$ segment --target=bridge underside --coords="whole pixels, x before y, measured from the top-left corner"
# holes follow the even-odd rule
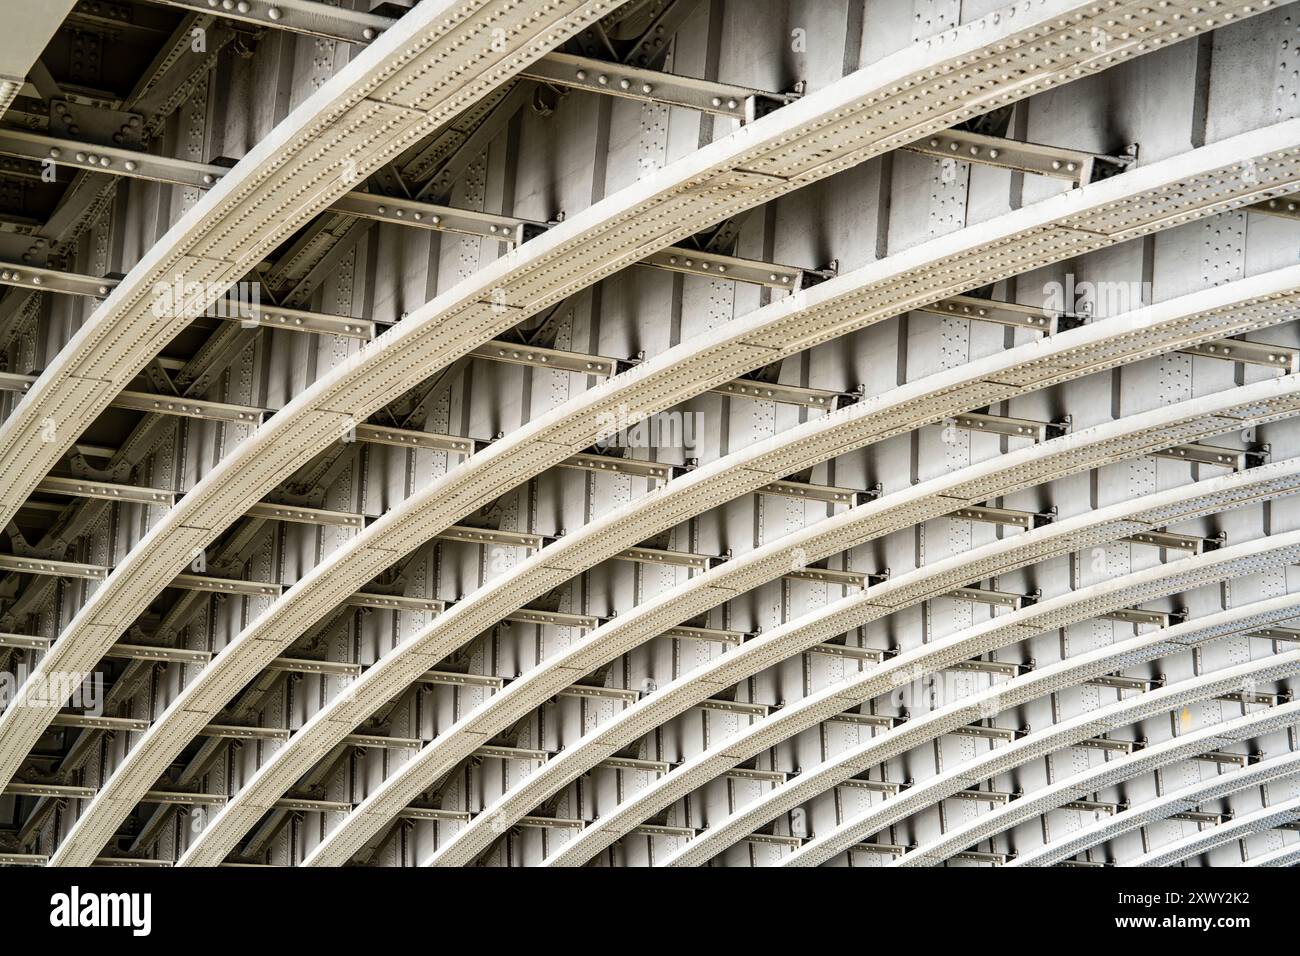
[[[11,0],[0,15],[0,864],[51,866],[1261,866],[1300,859],[1300,227],[1300,4],[1124,0],[421,0]]]

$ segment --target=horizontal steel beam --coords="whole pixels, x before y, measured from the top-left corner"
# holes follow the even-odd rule
[[[1199,356],[1216,358],[1261,366],[1277,370],[1279,374],[1294,374],[1300,371],[1300,349],[1253,342],[1240,339],[1221,339],[1182,349],[1184,353]]]
[[[420,684],[434,686],[474,687],[486,688],[496,691],[502,689],[506,682],[503,678],[487,675],[431,670],[425,672],[419,679]]]
[[[357,441],[401,447],[418,448],[469,455],[473,454],[480,444],[474,440],[455,436],[366,423],[357,423],[353,430]]]
[[[22,650],[36,650],[43,651],[48,649],[53,642],[53,638],[10,633],[0,633],[0,648]]]
[[[950,592],[947,596],[956,599],[991,605],[1005,608],[1018,609],[1029,606],[1038,600],[1038,594],[1021,594],[977,587],[962,587]]]
[[[658,480],[668,480],[681,473],[682,469],[676,466],[650,461],[644,461],[612,455],[583,453],[575,455],[561,463],[557,467],[579,470],[647,478]]]
[[[832,276],[835,271],[827,269],[818,270],[778,264],[682,247],[670,247],[652,254],[640,261],[638,265],[691,275],[696,275],[757,285],[779,291],[795,292]]]
[[[856,489],[790,481],[778,481],[759,489],[759,494],[823,502],[831,504],[841,504],[856,506],[879,496],[880,492],[879,488],[869,491],[860,491]]]
[[[680,625],[669,628],[664,632],[663,636],[668,639],[688,640],[737,646],[743,643],[750,635],[746,632],[730,629]]]
[[[769,401],[831,411],[855,400],[857,395],[850,393],[765,382],[743,378],[711,389],[712,392],[757,401]]]
[[[325,334],[368,341],[376,335],[375,323],[368,320],[264,304],[249,296],[243,299],[224,298],[203,310],[204,317],[239,323],[251,328],[260,327],[316,334]],[[113,277],[98,277],[10,263],[0,263],[0,284],[35,291],[41,291],[103,299],[115,289],[121,280]],[[183,284],[178,295],[174,286],[167,287],[166,296],[158,289],[158,308],[170,310],[169,303],[186,298],[186,290]]]
[[[517,610],[504,617],[503,620],[515,623],[547,625],[565,627],[573,627],[583,630],[592,630],[604,620],[597,616],[548,611],[524,607]]]
[[[175,495],[171,492],[147,487],[74,478],[47,476],[37,486],[35,491],[46,494],[115,501],[123,501],[140,504],[170,506],[174,505]]]
[[[253,739],[282,741],[290,738],[291,732],[288,728],[260,727],[212,723],[206,726],[200,733],[205,737],[227,739]]]
[[[1191,554],[1199,554],[1222,546],[1227,539],[1222,535],[1213,538],[1162,531],[1149,531],[1127,536],[1119,540],[1128,543],[1148,545],[1162,549],[1173,550]]]
[[[1104,675],[1088,679],[1086,683],[1091,686],[1103,687],[1121,690],[1131,690],[1145,692],[1157,687],[1163,686],[1165,682],[1162,678],[1148,678],[1130,677],[1117,675]]]
[[[625,703],[634,703],[640,695],[638,691],[628,689],[580,684],[574,684],[560,690],[555,696],[562,698],[593,698],[619,701]]]
[[[293,523],[355,528],[363,527],[365,523],[365,515],[332,510],[284,505],[270,502],[261,502],[250,507],[246,516],[252,518]]]
[[[104,656],[114,659],[202,665],[208,664],[214,654],[206,651],[148,645],[129,644],[117,643]]]
[[[150,721],[143,719],[68,713],[58,713],[51,722],[51,726],[63,728],[139,732],[147,731]]]
[[[1254,629],[1248,632],[1246,636],[1262,639],[1294,643],[1300,643],[1300,629],[1276,626]]]
[[[407,611],[417,613],[440,613],[447,607],[443,600],[363,592],[355,592],[344,601],[344,606],[378,610]]]
[[[1051,310],[1007,302],[1003,302],[966,295],[959,295],[950,297],[919,307],[917,311],[941,316],[947,318],[959,318],[975,321],[989,322],[1014,328],[1022,328],[1050,335],[1066,329],[1061,327],[1062,314]]]
[[[327,212],[375,221],[496,240],[518,245],[550,228],[548,223],[439,205],[363,192],[351,192],[332,204]]]
[[[51,163],[75,169],[203,189],[210,188],[232,171],[230,167],[165,157],[129,148],[104,146],[6,128],[0,130],[0,155]],[[546,223],[352,190],[328,206],[328,212],[372,220],[479,237],[517,244],[538,235],[550,226]]]
[[[1218,765],[1227,765],[1244,767],[1260,759],[1258,754],[1242,754],[1216,750],[1203,753],[1198,755],[1193,759]]]
[[[614,358],[517,344],[493,340],[476,347],[468,353],[472,357],[507,364],[517,364],[531,367],[606,377],[617,374],[620,370],[620,360]]]
[[[1055,512],[1034,512],[981,505],[963,507],[952,512],[948,517],[1015,527],[1028,530],[1041,526],[1051,521]]]
[[[196,13],[213,14],[245,23],[274,28],[360,45],[368,44],[399,21],[390,17],[353,10],[313,0],[147,0],[152,3]]]
[[[793,580],[805,580],[860,589],[868,587],[874,578],[878,580],[883,576],[862,572],[816,567],[807,567],[786,572],[782,577]]]
[[[955,416],[952,420],[955,427],[976,432],[1019,438],[1026,438],[1036,442],[1042,442],[1068,433],[1068,424],[1045,422],[979,413],[966,413]]]
[[[796,94],[782,94],[687,77],[569,54],[551,53],[525,68],[521,73],[523,77],[552,85],[628,98],[651,104],[681,107],[724,116],[748,123],[798,98]]]
[[[274,659],[267,666],[267,670],[289,673],[318,674],[328,676],[353,678],[360,677],[364,670],[363,665],[344,662],[282,656]]]
[[[1153,453],[1152,457],[1222,467],[1237,471],[1246,469],[1264,458],[1261,453],[1215,446],[1199,443],[1188,443]]]
[[[708,570],[725,560],[722,556],[698,554],[687,552],[645,547],[633,547],[625,550],[614,556],[615,560],[664,566],[680,567],[695,570]]]
[[[105,567],[76,562],[19,557],[11,555],[0,555],[0,570],[39,575],[84,580],[105,580],[110,570]]]
[[[143,412],[255,426],[273,410],[228,403],[155,394],[127,390],[119,392],[110,403],[111,407]],[[0,373],[0,390],[26,393],[37,380],[37,376],[12,373]]]
[[[889,656],[889,652],[883,649],[824,642],[807,649],[806,653],[816,654],[839,657],[873,663],[878,663]]]
[[[278,597],[283,591],[283,587],[278,584],[240,579],[235,579],[193,574],[178,574],[168,586],[180,589],[201,591],[222,594],[234,594],[250,597]]]
[[[1099,616],[1108,620],[1137,625],[1153,625],[1161,628],[1165,628],[1186,619],[1186,612],[1168,612],[1154,611],[1138,608],[1128,608],[1109,611]]]
[[[1129,754],[1133,753],[1145,747],[1145,741],[1141,740],[1132,741],[1105,737],[1092,737],[1078,742],[1074,745],[1084,749],[1092,749]]]
[[[1135,149],[1119,157],[1014,140],[956,129],[948,129],[910,143],[903,148],[937,158],[973,163],[1061,179],[1078,186],[1128,168],[1136,161]]]

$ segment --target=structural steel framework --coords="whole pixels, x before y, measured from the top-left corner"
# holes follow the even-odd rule
[[[1300,577],[1300,265],[1300,87],[1292,61],[1300,23],[1289,1],[839,0],[285,0],[69,0],[21,6],[0,44],[0,330],[0,862],[39,865],[1289,866],[1300,860]]]

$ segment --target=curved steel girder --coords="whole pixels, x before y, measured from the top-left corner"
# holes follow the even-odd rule
[[[1300,767],[1300,749],[1239,770],[1196,782],[1103,819],[1037,849],[1022,866],[1046,866],[1087,851],[1136,829],[1161,821],[1182,810],[1192,810],[1209,800],[1215,800],[1276,779],[1296,774]],[[1025,796],[1031,808],[1018,808],[1020,799],[963,827],[950,839],[946,836],[895,860],[892,866],[928,866],[938,864],[963,849],[1064,804],[1075,797],[1060,801],[1045,800],[1036,792]],[[981,822],[983,834],[952,851],[942,848],[965,836]],[[1217,724],[1208,729],[1216,732],[1216,740],[1222,739],[1221,728],[1227,724]],[[1112,783],[1115,769],[1109,767]],[[1271,716],[1271,708],[1264,713]]]
[[[1270,552],[1270,546],[1294,547],[1296,542],[1275,538],[1264,544],[1252,542],[1110,580],[994,619],[947,639],[927,644],[790,705],[697,755],[586,830],[560,850],[546,865],[576,865],[584,862],[644,820],[723,771],[849,707],[856,706],[912,678],[913,663],[925,673],[999,647],[1007,646],[1049,629],[1198,584],[1219,580],[1260,564],[1278,565],[1290,551]],[[815,766],[721,820],[669,858],[668,864],[687,865],[702,863],[768,821],[880,761],[880,752],[892,757],[896,748],[909,749],[913,733],[926,740],[924,725],[913,721]],[[816,614],[782,627],[791,630],[831,618],[817,633],[833,634],[880,615],[883,608],[867,600],[865,595],[846,599]],[[968,579],[962,571],[940,580],[948,588]],[[933,567],[963,567],[960,558],[951,558]],[[925,593],[943,593],[932,585]]]
[[[965,781],[984,780],[1023,764],[1042,754],[1068,746],[1101,732],[1124,726],[1217,694],[1239,690],[1256,681],[1282,680],[1300,673],[1300,650],[1218,670],[1080,715],[1033,734],[944,773],[872,809],[811,840],[779,862],[780,866],[816,866],[865,838],[901,820],[920,808],[966,787]]]
[[[316,715],[259,770],[247,787],[233,798],[216,821],[231,812],[255,820],[283,792],[367,714],[394,696],[467,638],[456,636],[454,644],[441,635],[466,621],[480,629],[489,612],[476,607],[475,599],[466,599],[437,619],[433,624],[388,654],[349,687],[344,699],[335,699]],[[1173,437],[1187,432],[1186,415],[1196,409],[1203,415],[1206,409],[1234,407],[1237,411],[1209,426],[1210,431],[1245,427],[1245,419],[1237,417],[1240,413],[1264,412],[1267,418],[1289,414],[1278,409],[1293,407],[1300,394],[1300,376],[1263,382],[1232,393],[1238,398],[1250,398],[1248,406],[1228,402],[1221,396],[1182,405],[1173,410],[1159,410],[1150,421],[1156,425],[1146,437],[1150,450],[1186,439]],[[783,562],[757,571],[747,564],[735,584],[716,589],[710,585],[727,580],[727,564],[695,578],[704,586],[696,591],[696,609],[680,599],[666,608],[658,601],[646,606],[659,615],[657,621],[638,609],[614,623],[626,625],[634,645],[657,633],[656,626],[677,622],[716,602],[744,587],[747,578],[773,577],[790,566],[791,557],[782,551]],[[596,665],[619,646],[606,635],[597,652],[584,643],[582,653],[592,660],[564,662],[574,667],[560,683],[561,687]],[[821,554],[829,543],[819,535],[803,543],[808,552]],[[532,691],[534,704],[545,698],[536,696],[539,690],[521,682],[521,690],[508,689],[509,699]],[[1058,439],[1062,451],[1089,440],[1079,434]],[[410,789],[414,770],[401,777],[408,801],[419,791]],[[186,853],[195,862],[210,827]],[[358,814],[353,817],[370,827],[383,821]],[[615,511],[601,520],[616,526],[623,516]],[[410,766],[426,766],[429,757],[422,751]],[[397,783],[385,784],[385,793],[392,796]],[[500,598],[488,588],[477,593]],[[979,491],[965,501],[983,500]],[[630,621],[642,626],[641,634]],[[1207,426],[1198,419],[1200,430]],[[1100,429],[1114,428],[1116,422]]]
[[[412,314],[348,365],[325,377],[243,444],[161,521],[101,591],[130,593],[136,606],[133,580],[165,578],[165,563],[179,570],[185,558],[297,463],[312,456],[383,401],[401,393],[441,364],[547,304],[740,207],[749,207],[999,103],[1105,68],[1156,45],[1171,26],[1149,26],[1142,43],[1127,42],[1101,57],[1083,48],[1055,50],[1054,45],[1083,31],[1098,13],[1061,0],[1037,1],[1032,24],[1021,18],[1014,30],[997,14],[911,48],[812,95],[591,208]],[[402,554],[479,503],[462,497],[471,476],[516,454],[516,483],[563,459],[571,448],[534,441],[491,449],[472,469],[456,470],[427,492],[441,504],[418,526],[406,511],[380,519],[374,533],[349,551],[360,584]],[[1118,191],[1104,221],[1095,222],[1096,235],[1066,229],[1032,237],[1031,246],[1052,249],[1057,258],[1156,228],[1165,216],[1209,211],[1294,188],[1295,171],[1283,172],[1275,156],[1251,186],[1142,210],[1125,205],[1126,190]],[[849,329],[845,323],[812,338],[787,316],[764,331],[760,344],[734,342],[732,360],[746,370]],[[343,598],[321,582],[325,572],[305,578],[294,598],[276,610],[297,627],[314,612],[301,605],[327,609]],[[112,623],[93,638],[100,644],[108,641],[129,603],[120,600],[105,608],[96,603],[93,619]],[[992,64],[1006,59],[1009,44],[1020,72],[992,79]],[[341,557],[329,563],[330,586],[346,580]],[[1238,142],[1236,151],[1220,149],[1223,166],[1239,160],[1246,143]],[[1040,33],[1028,51],[1019,49],[1027,27]],[[890,118],[902,102],[908,103],[908,125]],[[67,643],[87,659],[95,649],[76,639]],[[370,542],[401,531],[405,541]],[[952,282],[961,280],[962,266],[956,261]],[[80,620],[89,625],[93,614],[84,610]],[[1086,224],[1066,216],[1066,226]],[[498,477],[488,490],[501,492]],[[1067,202],[1061,213],[1079,211]]]
[[[403,645],[403,652],[409,654],[405,662],[398,662],[398,666],[410,671],[412,675],[407,678],[407,683],[411,682],[422,670],[417,671],[413,670],[420,662],[421,653],[426,653],[425,649],[434,642],[429,638],[430,632],[445,631],[455,623],[460,623],[462,627],[467,620],[471,620],[471,616],[461,607],[457,607],[453,609],[430,628],[414,639]],[[1155,228],[1153,224],[1167,224],[1167,222],[1182,221],[1187,221],[1187,216],[1196,214],[1184,212],[1173,216],[1173,219],[1167,219],[1166,213],[1161,213],[1152,220],[1148,220],[1147,225],[1140,228]],[[564,578],[571,576],[572,572],[576,568],[568,567],[561,571],[555,572],[549,578],[543,582],[542,589],[544,591]],[[396,676],[390,672],[384,672],[383,677],[388,684],[381,688],[377,683],[371,686],[378,691],[394,693],[399,690],[393,685],[396,681]],[[1199,185],[1191,187],[1187,194],[1181,195],[1193,196],[1197,196],[1196,204],[1200,204],[1203,200],[1205,186],[1209,186],[1209,181],[1206,181],[1204,186]],[[227,806],[226,811],[217,818],[217,824],[221,826],[222,820],[226,813],[234,813],[234,806],[238,806],[239,800],[237,796],[237,801],[233,801],[230,806]],[[213,838],[213,831],[210,826],[199,839],[199,844],[202,844]],[[364,713],[363,709],[356,707],[356,697],[348,702],[348,708],[357,713]],[[373,669],[367,677],[376,683],[380,679],[380,671]],[[1217,183],[1222,183],[1222,175],[1213,181]],[[1190,160],[1190,156],[1179,157],[1185,162]],[[321,724],[317,724],[318,727],[327,722],[332,718],[326,718]],[[805,339],[801,339],[802,346],[810,342]],[[487,620],[482,620],[482,626],[487,626]],[[247,797],[247,801],[253,801],[252,795]],[[512,584],[517,585],[517,580],[512,578]],[[462,641],[468,640],[470,635],[466,635]],[[385,665],[385,671],[393,670]],[[1269,180],[1277,183],[1277,178],[1274,178]],[[1236,152],[1235,155],[1240,157],[1240,152]],[[1154,168],[1150,168],[1146,171],[1149,173]],[[1274,173],[1272,176],[1277,177],[1279,173]],[[281,752],[281,756],[285,756],[286,760],[285,752]],[[1167,195],[1167,190],[1161,192]],[[1279,155],[1276,159],[1283,159]],[[322,583],[319,587],[326,587]],[[1065,244],[1070,247],[1070,242]],[[520,588],[522,594],[524,590]],[[338,709],[334,709],[336,714]],[[286,788],[290,784],[285,784]]]
[[[555,0],[542,13],[521,0],[434,0],[412,9],[266,136],[145,254],[45,370],[0,430],[0,523],[6,523],[77,437],[155,354],[196,316],[195,306],[206,308],[303,223],[401,151],[445,123],[549,49],[602,14],[620,0]],[[171,308],[156,293],[157,287],[171,288],[177,282],[198,284],[204,295],[185,296],[184,308]],[[46,420],[54,421],[57,441],[46,440]]]
[[[189,306],[207,306],[309,217],[348,190],[356,175],[363,177],[546,52],[545,38],[563,39],[606,10],[616,0],[556,0],[543,15],[517,0],[503,4],[472,0],[437,0],[412,10],[267,136],[148,252],[43,372],[0,431],[0,514],[6,522],[68,447],[148,360],[194,317]],[[155,566],[140,582],[129,571],[152,558],[191,555],[225,526],[212,522],[211,482],[202,482],[186,496],[185,507],[173,509],[122,565],[123,573],[100,589],[73,622],[99,642],[126,625],[141,601],[156,595],[163,583]],[[0,779],[8,780],[47,722],[43,708],[10,708],[0,719]],[[205,289],[204,302],[187,295],[185,312],[168,309],[155,292],[178,281]],[[70,662],[59,659],[81,640],[73,639],[43,659],[70,671],[88,672],[101,655],[81,649]],[[320,413],[313,424],[335,436],[338,416]],[[101,606],[127,591],[116,612]],[[58,441],[45,441],[46,423],[53,422]],[[269,454],[264,465],[274,470],[285,462]],[[506,31],[507,43],[497,42],[498,30]]]
[[[1109,348],[1122,340],[1139,341],[1153,351],[1161,346],[1150,334],[1152,326],[1148,318],[1137,315],[1118,317],[1117,322],[1107,328],[1104,324],[1099,330],[1111,332],[1106,336],[1098,335],[1099,327],[1091,327],[1089,344],[1071,332],[1060,336],[1051,344],[1039,344],[1011,350],[990,360],[980,361],[951,373],[944,373],[920,380],[916,385],[929,385],[925,401],[953,398],[956,402],[948,412],[938,411],[936,418],[962,410],[960,382],[1018,381],[1035,381],[1023,391],[1039,387],[1035,376],[1019,361],[1022,355],[1030,354],[1041,360],[1048,354],[1068,352],[1078,361],[1075,370],[1081,375],[1083,369],[1094,370],[1098,367],[1091,364],[1097,352],[1106,353]],[[869,516],[874,508],[884,511],[905,509],[909,521],[914,522],[938,515],[940,509],[936,507],[927,508],[922,504],[926,499],[953,507],[958,502],[969,503],[950,489],[962,483],[970,468],[945,478],[924,483],[898,496],[889,495],[855,513],[863,517]],[[980,467],[988,477],[988,482],[979,490],[984,499],[997,498],[1024,484],[1027,475],[1017,473],[1021,463],[1035,453],[1021,452],[1019,456],[1011,456],[1009,462],[1000,459],[992,464],[1000,471],[989,472],[989,462]],[[434,859],[445,859],[452,865],[457,861],[466,862],[463,848],[468,840],[483,840],[482,824],[471,823],[440,847]],[[515,683],[527,681],[544,682],[548,668],[563,675],[572,672],[574,666],[568,666],[563,654],[555,660],[537,667]],[[748,566],[764,562],[763,554],[759,552],[738,558],[728,565],[727,578],[739,576]],[[544,770],[530,775],[519,787],[535,791],[548,776]],[[816,540],[823,523],[818,523],[799,536],[798,547],[803,547]],[[608,642],[603,634],[593,635],[592,640],[612,649],[622,648],[627,641]],[[1162,304],[1171,308],[1170,316],[1183,313],[1179,302],[1201,297],[1197,294],[1185,300],[1171,300]],[[1013,485],[1006,487],[997,485],[994,475],[1006,473],[1015,476]],[[676,599],[684,598],[700,585],[688,583],[683,589],[675,591],[669,596]],[[819,561],[830,549],[823,546],[807,556],[807,562]],[[567,748],[563,761],[573,767],[574,759],[582,759],[573,748]],[[872,418],[889,420],[890,416],[879,406],[867,412]],[[1057,366],[1058,374],[1051,379],[1052,384],[1064,381],[1070,373]],[[699,678],[706,683],[717,683],[705,667]],[[480,709],[484,718],[491,709],[502,702],[497,701]],[[687,601],[685,605],[695,613],[701,612],[694,602]],[[468,717],[461,723],[467,733],[473,726]],[[1044,451],[1043,463],[1050,467],[1051,455]],[[834,539],[836,548],[847,546],[843,540]],[[883,528],[872,528],[871,535],[883,533]],[[1081,458],[1074,463],[1082,470],[1085,459]],[[511,710],[510,721],[519,716],[517,710]],[[783,540],[780,545],[787,548],[797,547]],[[624,621],[616,623],[616,631],[624,628]],[[504,815],[507,823],[514,817],[511,812]],[[414,772],[413,764],[400,772]],[[836,527],[834,521],[826,524],[827,529]],[[937,411],[933,406],[926,408],[927,413]],[[861,535],[851,543],[862,543]],[[770,570],[778,567],[774,564],[766,563]],[[609,734],[602,732],[601,739],[606,740]],[[430,762],[442,765],[434,760],[431,753]],[[482,732],[491,733],[490,729],[484,728]],[[994,366],[1000,367],[1001,371],[994,371]],[[447,732],[456,733],[456,727]],[[795,436],[785,436],[787,441]]]
[[[1034,343],[945,374],[930,377],[880,399],[865,402],[849,415],[828,418],[783,436],[776,446],[779,458],[805,466],[796,450],[807,446],[818,460],[831,448],[837,454],[876,437],[890,434],[899,421],[933,421],[989,401],[1004,399],[1136,357],[1142,357],[1194,341],[1286,321],[1294,314],[1294,294],[1300,286],[1299,267],[1252,278],[1143,309],[1132,314],[1060,335],[1050,343]],[[181,697],[125,761],[77,823],[68,845],[89,844],[94,840],[79,840],[80,833],[112,831],[154,778],[149,760],[169,762],[187,741],[171,735],[168,722],[192,711]],[[738,454],[701,473],[710,486],[722,488],[729,498],[742,492],[736,481],[764,482],[763,455]],[[581,533],[568,537],[558,548],[557,566],[571,567],[565,552],[589,552],[587,560],[610,554],[649,535],[655,529],[636,530],[626,542],[619,538],[594,551],[596,541]],[[626,535],[627,528],[640,528],[637,516],[663,504],[664,496],[650,499],[606,526]],[[240,641],[256,635],[261,651],[284,647],[293,636],[278,638],[259,622]],[[172,740],[151,758],[147,749],[157,737]],[[511,587],[520,588],[521,576],[514,577]],[[106,821],[110,810],[116,819]]]
[[[1293,721],[1300,722],[1300,702],[1292,702],[1218,724],[1211,725],[1097,767],[1083,771],[1012,802],[951,831],[895,860],[891,865],[907,867],[938,865],[957,853],[1077,799],[1219,747],[1260,735],[1260,726],[1277,726],[1277,721],[1289,713]],[[1183,810],[1300,769],[1300,750],[1253,765],[1238,772],[1230,772],[1191,784],[1093,823],[1025,853],[1021,853],[1007,865],[1046,866],[1088,850],[1129,831]],[[1266,605],[1291,615],[1300,595],[1288,595],[1235,608],[1244,627],[1263,626],[1265,622],[1286,619],[1258,609]]]
[[[47,368],[0,430],[0,514],[7,521],[67,448],[152,356],[195,316],[192,307],[206,307],[304,221],[347,191],[357,176],[365,176],[464,109],[556,43],[605,11],[619,0],[556,0],[540,13],[521,1],[435,0],[413,9],[266,137],[146,254]],[[82,608],[32,674],[37,681],[53,670],[87,674],[147,602],[229,524],[230,501],[261,494],[248,486],[269,475],[273,486],[297,466],[274,426],[253,432],[151,529]],[[10,708],[0,715],[0,781],[10,780],[54,714],[50,707]],[[348,432],[350,418],[316,393],[324,408],[293,402],[277,419],[296,422],[320,444]],[[157,287],[171,288],[178,281],[204,289],[204,296],[186,296],[184,313],[160,305]],[[58,441],[44,441],[44,422],[54,422]]]
[[[1123,867],[1141,867],[1172,866],[1194,856],[1208,852],[1233,840],[1243,838],[1257,832],[1274,828],[1280,824],[1294,821],[1300,817],[1300,797],[1296,797],[1236,818],[1230,821],[1170,843],[1130,860],[1122,861],[1116,864]]]
[[[1244,861],[1241,865],[1247,867],[1289,867],[1300,863],[1300,843],[1282,847],[1260,856]]]
[[[430,862],[441,865],[467,863],[496,838],[488,832],[491,820],[507,826],[551,793],[658,725],[719,690],[762,670],[781,658],[802,651],[822,639],[823,627],[803,635],[796,620],[793,632],[776,631],[762,636],[685,675],[637,704],[527,777],[520,784],[442,846]],[[994,460],[918,486],[895,502],[888,497],[862,509],[863,515],[832,518],[735,561],[732,572],[743,577],[743,565],[766,569],[764,577],[781,574],[782,562],[807,544],[824,550],[855,545],[895,527],[868,521],[870,508],[903,514],[903,525],[928,516],[923,501],[967,502],[970,497],[955,493],[977,472],[985,476],[978,481],[981,493],[992,499],[1030,484],[1018,461]],[[690,593],[706,586],[689,584],[661,595],[655,602],[596,632],[554,662],[562,677],[593,665],[587,656],[571,664],[569,660],[599,647],[603,656],[622,653],[631,642],[619,635],[631,626],[644,641],[665,625],[662,608],[684,606],[698,613],[698,601]],[[505,700],[494,697],[441,736],[452,739],[459,734],[477,738],[518,717],[521,708],[515,706],[489,724],[486,720]],[[1180,492],[1208,500],[1230,488],[1250,500],[1260,478],[1275,492],[1284,488],[1262,474],[1253,478],[1239,475],[1183,488]],[[1068,548],[1082,521],[1076,518],[1050,529],[1010,538],[1004,560],[1014,565],[1013,555],[1023,550],[1032,556],[1041,543],[1059,539],[1063,527]],[[1080,471],[1108,459],[1103,441],[1097,447],[1079,446],[1074,464]],[[1125,535],[1124,525],[1115,525],[1115,508],[1097,518],[1097,537]],[[735,591],[713,589],[717,602],[732,598]],[[1300,466],[1300,462],[1278,462],[1282,474]],[[537,688],[533,696],[556,692],[553,683]],[[399,769],[393,776],[415,773],[415,764]],[[420,779],[428,785],[437,779],[424,769]],[[1131,512],[1146,507],[1145,501],[1129,503]],[[326,854],[324,845],[312,857]],[[371,795],[380,800],[382,789]],[[430,747],[445,745],[441,739]]]
[[[220,823],[224,814],[240,813],[248,825],[368,714],[386,702],[502,612],[492,610],[491,600],[504,598],[489,586],[455,606],[385,656],[337,698],[320,711],[263,766],[246,787],[229,802],[213,825]],[[1248,403],[1227,401],[1221,394],[1152,413],[1152,429],[1144,437],[1148,451],[1189,439],[1176,436],[1241,428],[1260,411],[1266,418],[1287,417],[1300,399],[1300,376],[1289,376],[1228,393]],[[657,601],[622,617],[611,626],[625,625],[634,645],[658,632],[654,628],[676,623],[744,588],[747,578],[773,577],[791,566],[791,557],[782,551],[783,562],[755,572],[752,565],[741,566],[747,574],[716,592],[710,585],[727,580],[727,564],[696,577],[695,607],[680,598],[668,607]],[[585,644],[582,651],[592,660],[572,662],[574,669],[560,685],[596,666],[616,647],[606,633],[598,654]],[[1055,448],[1064,452],[1096,436],[1080,434],[1063,437]],[[822,554],[829,542],[819,536],[803,542],[807,553]],[[603,524],[618,526],[624,515],[616,511],[601,519]],[[1210,409],[1230,410],[1227,416],[1206,421],[1203,416]],[[962,504],[982,499],[982,488],[977,487]],[[555,580],[571,575],[572,568],[553,572]],[[196,842],[200,848],[212,830],[212,825]],[[503,596],[512,603],[521,596],[512,591]],[[414,759],[424,764],[428,757],[423,751]],[[195,845],[186,852],[197,862]],[[637,623],[644,631],[649,620],[649,633],[638,633]],[[391,795],[396,784],[387,784],[385,791]],[[413,771],[402,777],[408,787]],[[512,698],[525,692],[509,689]],[[1099,428],[1112,430],[1117,422]],[[410,790],[407,800],[420,791]],[[1028,461],[1041,457],[1030,453]]]
[[[470,862],[495,839],[493,820],[508,826],[543,798],[643,734],[647,727],[661,724],[664,715],[676,715],[686,707],[673,698],[694,684],[701,685],[684,703],[695,702],[753,672],[756,667],[740,661],[725,667],[727,658],[744,656],[749,649],[747,645],[733,654],[724,655],[723,660],[686,675],[663,688],[656,697],[641,702],[592,734],[589,741],[584,739],[549,762],[483,812],[439,849],[430,860],[430,865],[462,865]],[[1275,606],[1264,603],[1254,613],[1271,615],[1270,620],[1281,620],[1280,614],[1292,604],[1279,600]],[[759,647],[754,651],[759,666],[770,666],[772,655],[759,653],[763,648]],[[801,639],[796,648],[822,635],[824,630],[816,630]],[[758,638],[754,643],[781,641],[779,636]],[[670,706],[655,705],[660,698],[668,699]],[[1203,630],[1211,625],[1197,621],[1197,625]],[[633,714],[637,709],[646,715]]]
[[[376,563],[378,556],[375,551],[368,550],[372,545],[357,542],[357,547],[351,550],[351,554],[356,560],[355,568],[363,574],[362,580],[373,574],[376,569]],[[407,542],[411,541],[409,534],[412,530],[412,523],[407,520],[395,520],[389,524],[376,528],[377,534],[392,528],[398,523],[407,533]],[[311,596],[313,602],[318,606],[328,607],[328,598],[323,597],[320,588],[315,588]],[[535,443],[529,446],[528,457],[536,459],[538,455],[545,452],[545,445]],[[339,563],[331,563],[329,569],[335,585],[341,580],[341,575],[337,574],[339,567]],[[563,454],[568,454],[565,450],[551,448],[551,453],[558,460],[563,458]],[[441,502],[456,501],[456,498],[442,494]],[[499,458],[484,461],[484,467],[494,463],[500,465]],[[436,490],[441,493],[446,491],[440,486],[436,489],[430,489],[430,493]],[[533,474],[540,470],[534,462],[533,467]],[[493,485],[495,493],[499,493],[499,484]],[[407,518],[409,512],[404,512],[398,518]],[[1274,178],[1273,185],[1274,189],[1278,189],[1277,182]],[[461,477],[458,472],[455,481],[461,481]],[[307,593],[308,589],[303,587],[303,593]],[[444,525],[447,519],[443,517],[442,521]],[[561,454],[555,455],[556,451],[560,451]],[[753,350],[748,353],[753,356]],[[1127,225],[1133,225],[1129,221]],[[377,551],[378,545],[374,545]],[[543,467],[547,463],[543,462]]]

